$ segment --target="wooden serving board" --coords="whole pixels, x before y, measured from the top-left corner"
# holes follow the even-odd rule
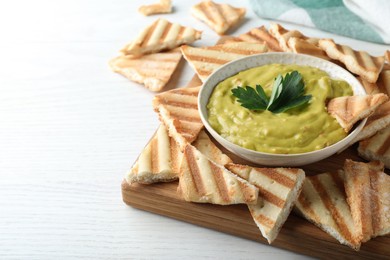
[[[177,192],[177,182],[152,184],[148,185],[134,184],[130,185],[124,180],[122,184],[122,196],[125,203],[136,208],[219,231],[259,242],[268,245],[267,241],[262,236],[251,216],[246,205],[219,206],[219,205],[185,202]],[[271,245],[298,253],[324,259],[390,259],[390,236],[377,237],[363,244],[358,252],[340,243],[335,239],[306,220],[296,215],[292,212],[283,226],[277,238]],[[353,146],[340,153],[318,162],[302,167],[307,175],[312,175],[325,172],[334,172],[342,168],[346,158],[358,161],[363,161],[357,154],[357,147]],[[236,163],[258,166],[236,156],[214,142],[225,153]],[[187,87],[194,87],[202,84],[196,75],[190,82]]]

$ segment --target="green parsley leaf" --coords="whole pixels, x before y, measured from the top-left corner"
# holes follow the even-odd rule
[[[238,87],[232,90],[233,95],[238,98],[238,102],[244,107],[253,110],[268,110],[274,113],[279,113],[284,112],[290,109],[298,107],[308,103],[312,97],[311,95],[304,95],[304,83],[301,74],[297,71],[292,71],[291,73],[287,73],[284,78],[280,73],[275,79],[270,99],[266,95],[263,88],[259,85],[256,85],[256,90],[249,86],[244,88]]]
[[[268,99],[263,89],[260,85],[256,85],[256,90],[249,86],[244,87],[238,87],[232,90],[233,95],[238,98],[238,102],[240,102],[242,106],[251,110],[265,110],[267,107],[268,103]]]

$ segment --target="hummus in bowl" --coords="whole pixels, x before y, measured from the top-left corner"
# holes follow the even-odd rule
[[[323,159],[345,148],[361,130],[367,120],[362,120],[351,132],[346,133],[334,118],[327,113],[326,104],[328,100],[336,97],[352,95],[365,95],[364,88],[354,76],[344,69],[333,63],[307,55],[288,53],[268,53],[251,56],[226,64],[212,74],[205,82],[199,94],[198,105],[202,121],[206,128],[217,141],[223,146],[240,157],[259,164],[273,166],[297,166],[312,163]],[[289,109],[283,112],[276,113],[266,110],[252,110],[242,106],[237,97],[232,94],[232,90],[236,88],[250,86],[254,88],[258,85],[262,86],[266,96],[270,97],[275,79],[279,75],[283,76],[296,70],[301,76],[304,86],[304,94],[312,96],[307,104]]]

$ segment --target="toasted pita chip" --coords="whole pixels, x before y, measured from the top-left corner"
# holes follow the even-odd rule
[[[347,196],[347,200],[350,206],[352,215],[356,229],[362,233],[362,242],[366,242],[373,237],[390,233],[390,177],[383,172],[383,163],[376,161],[368,163],[356,162],[347,159],[344,164],[345,184],[345,189]]]
[[[306,177],[302,191],[295,205],[295,209],[303,216],[311,222],[335,238],[342,244],[347,245],[356,250],[359,250],[361,243],[361,232],[356,231],[349,206],[346,200],[346,196],[343,183],[344,183],[344,177],[341,171],[337,173],[325,173],[313,176]]]
[[[382,93],[377,94],[362,96],[348,96],[338,97],[330,100],[327,106],[329,114],[336,118],[339,123],[345,130],[347,133],[351,129],[356,122],[371,115],[378,107],[389,99],[388,96]]]
[[[259,190],[259,198],[257,204],[248,204],[248,207],[253,218],[260,230],[263,236],[267,239],[270,244],[275,240],[282,226],[287,219],[301,191],[305,176],[304,171],[300,169],[284,168],[253,168],[245,165],[227,164],[226,168],[257,187]]]
[[[199,134],[197,138],[193,143],[193,146],[196,148],[210,160],[220,165],[225,165],[229,163],[232,163],[232,160],[225,154],[213,143],[208,135],[205,130],[202,130]]]
[[[152,91],[161,91],[168,82],[180,61],[182,56],[181,51],[177,48],[171,51],[146,55],[139,58],[133,58],[123,55],[112,59],[109,64],[112,70],[120,74],[133,81],[144,84],[144,86]]]
[[[186,201],[224,205],[244,203],[256,203],[258,196],[258,189],[253,185],[241,178],[235,175],[220,165],[216,164],[210,160],[193,146],[187,145],[184,152],[184,155],[180,169],[179,184],[180,190],[183,196]]]
[[[173,138],[170,138],[164,125],[160,125],[157,131],[141,153],[130,171],[126,176],[126,180],[129,184],[136,183],[149,184],[159,182],[169,182],[178,179],[179,168],[181,163],[182,155],[176,142]]]
[[[208,47],[202,47],[198,48],[192,47],[185,45],[181,47],[183,55],[190,65],[196,72],[200,79],[204,82],[205,80],[211,73],[224,64],[237,59],[247,56],[266,52],[267,48],[265,44],[256,43],[238,42],[230,42],[226,43]]]
[[[305,41],[309,44],[316,46],[318,42],[318,38],[310,38],[304,35],[300,32],[296,30],[288,30],[279,24],[273,23],[271,23],[270,26],[269,31],[272,36],[277,39],[278,42],[283,51],[288,52],[289,52],[293,51],[291,47],[289,46],[288,42],[290,38],[297,38]]]
[[[134,41],[126,45],[121,51],[125,55],[130,55],[133,57],[141,56],[146,54],[159,52],[163,50],[168,50],[173,49],[183,44],[189,44],[201,38],[202,32],[189,27],[182,26],[176,23],[171,23],[164,19],[159,19],[142,31]]]
[[[359,143],[358,151],[360,156],[367,160],[379,160],[385,164],[386,168],[390,169],[390,127],[388,127],[383,129],[370,138],[364,140]]]
[[[211,1],[207,0],[199,3],[191,8],[191,14],[196,18],[207,24],[210,28],[216,32],[221,35],[240,22],[245,15],[247,9],[243,8],[237,8],[227,4],[218,4]]]
[[[384,64],[384,56],[375,57],[370,55],[366,52],[362,51],[356,51],[345,45],[336,44],[332,39],[320,39],[319,42],[319,47],[323,49],[327,54],[331,58],[340,61],[345,64],[346,68],[350,71],[360,76],[364,79],[371,83],[375,83],[376,82]]]
[[[331,61],[332,59],[327,56],[326,52],[314,44],[307,41],[301,38],[294,37],[290,37],[288,40],[287,44],[292,52],[297,53],[305,54]]]
[[[261,44],[265,43],[270,51],[280,52],[283,51],[279,45],[278,41],[270,34],[264,26],[254,28],[247,32],[231,39],[227,40],[227,42],[230,41],[242,41],[252,43],[261,43]]]
[[[200,88],[201,87],[193,87],[191,88],[181,88],[167,91],[155,96],[153,103],[154,110],[159,113],[160,120],[164,123],[168,130],[169,135],[174,138],[179,145],[182,152],[186,145],[193,142],[197,137],[199,133],[203,128],[203,124],[200,118],[197,105],[197,98]]]
[[[154,14],[171,13],[172,11],[172,9],[171,0],[160,0],[159,3],[152,4],[148,5],[144,5],[139,8],[138,11],[142,14],[146,16],[152,15]]]

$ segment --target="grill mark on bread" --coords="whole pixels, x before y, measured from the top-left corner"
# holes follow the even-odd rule
[[[248,49],[244,49],[234,48],[227,46],[229,47],[225,47],[222,45],[218,46],[214,46],[209,48],[210,50],[214,50],[220,52],[236,54],[242,55],[246,55],[246,56],[254,54],[258,52],[257,50]],[[225,63],[229,62],[230,60],[229,61],[225,61]],[[208,56],[207,59],[209,59]]]
[[[187,28],[182,26],[181,28],[180,26],[180,29],[176,37],[176,40],[181,40],[179,39],[183,38],[183,35],[185,31]]]
[[[370,174],[370,186],[373,192],[370,193],[371,197],[370,199],[371,203],[372,223],[372,227],[374,235],[378,233],[381,229],[381,217],[380,210],[381,204],[379,196],[379,174],[375,171],[371,173]]]
[[[219,19],[219,24],[223,24],[227,23],[224,13],[224,11],[221,7],[221,5],[215,4],[212,2],[209,2],[214,4],[212,4],[215,9],[217,12],[214,14],[219,18],[218,21]]]
[[[160,38],[159,42],[164,42],[164,41],[168,34],[171,29],[172,25],[172,23],[168,23],[166,27],[165,27],[163,32]]]
[[[317,223],[319,222],[319,219],[317,215],[314,211],[312,207],[311,208],[311,203],[309,199],[305,196],[304,192],[301,192],[301,193],[298,198],[298,201],[301,205],[306,213]],[[307,179],[306,181],[308,181]]]
[[[202,11],[208,20],[210,20],[210,22],[215,23],[215,20],[213,18],[209,9],[209,4],[208,6],[206,2],[201,2],[199,5],[200,10]]]
[[[223,201],[224,201],[227,203],[231,202],[230,201],[229,192],[224,178],[222,169],[213,163],[209,161],[209,165],[214,174],[214,176],[213,174],[215,180],[218,192]]]
[[[188,54],[187,53],[186,57],[191,60],[194,61],[199,61],[204,62],[217,64],[221,65],[226,63],[230,61],[228,60],[224,60],[216,58],[209,57],[205,56],[201,56]]]
[[[356,172],[358,170],[355,165],[351,165],[352,169],[352,175],[353,173],[352,180],[353,184],[356,188],[355,192],[362,195],[362,197],[358,198],[360,202],[358,202],[360,207],[358,210],[360,211],[361,223],[361,227],[363,238],[363,240],[368,240],[371,236],[372,222],[371,211],[371,206],[369,202],[371,198],[367,192],[365,192],[365,188],[366,190],[370,184],[368,183],[361,184],[359,178],[360,180],[359,175],[369,174],[368,169],[363,169],[368,171],[360,173]]]
[[[171,112],[170,115],[175,119],[182,121],[196,123],[200,123],[202,122],[200,118],[198,117],[189,117],[183,116],[178,112],[179,113],[174,112]]]
[[[357,63],[361,65],[364,69],[368,69],[366,68],[368,67],[366,63],[367,62],[362,53],[360,52],[353,51],[354,57],[355,58]]]
[[[156,20],[156,22],[152,24],[147,33],[140,43],[139,42],[139,46],[143,47],[147,45],[150,38],[151,37],[160,21],[159,19],[157,22]]]
[[[336,173],[338,174],[330,174],[331,178],[336,185],[340,191],[342,191],[343,194],[345,194],[344,184],[344,180],[342,178],[341,180],[340,174]]]
[[[194,154],[190,146],[188,144],[185,149],[185,152],[187,160],[191,173],[192,180],[194,184],[196,190],[199,195],[203,196],[207,193],[206,192],[202,179],[200,171]]]
[[[262,214],[260,214],[255,216],[256,221],[269,228],[270,229],[272,228],[275,222],[273,220]],[[256,214],[252,214],[253,217]]]
[[[338,210],[331,200],[330,197],[325,188],[321,183],[317,176],[313,176],[310,178],[312,185],[313,185],[325,206],[328,209],[332,216],[336,225],[339,229],[340,233],[344,235],[344,237],[346,237],[348,241],[353,241],[353,239],[352,235],[349,230],[348,227],[344,221],[343,217]],[[343,193],[343,191],[340,192]]]
[[[280,208],[283,208],[283,206],[285,202],[284,200],[275,195],[261,187],[257,185],[255,186],[259,189],[259,193],[263,199],[271,203]]]
[[[249,202],[253,201],[253,193],[252,191],[246,184],[242,182],[238,182],[243,193],[244,198],[245,202]]]
[[[161,104],[183,108],[198,109],[198,108],[197,104],[181,102],[179,101],[173,101],[164,99],[160,99]]]
[[[190,92],[186,89],[176,89],[175,93],[185,96],[198,96],[199,92],[199,91]],[[184,96],[183,98],[185,98]]]
[[[282,185],[290,189],[294,187],[295,183],[295,181],[284,175],[280,173],[275,169],[271,168],[261,168],[261,171],[257,171],[260,173],[272,179]]]

